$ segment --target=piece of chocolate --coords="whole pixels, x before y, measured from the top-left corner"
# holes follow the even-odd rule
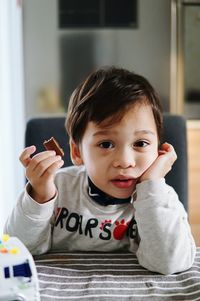
[[[64,152],[62,148],[60,147],[58,143],[54,137],[51,137],[49,140],[45,140],[43,143],[43,144],[47,151],[48,150],[54,150],[56,153],[56,155],[60,155],[62,157],[64,156]]]

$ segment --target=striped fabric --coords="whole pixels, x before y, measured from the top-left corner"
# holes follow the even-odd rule
[[[66,253],[48,254],[35,256],[35,260],[38,273],[40,289],[41,301],[60,300],[99,300],[112,301],[123,300],[146,301],[169,300],[167,301],[177,300],[181,301],[186,300],[200,300],[200,248],[197,248],[197,254],[192,268],[184,272],[168,276],[164,276],[147,270],[140,266],[135,255],[128,253]]]

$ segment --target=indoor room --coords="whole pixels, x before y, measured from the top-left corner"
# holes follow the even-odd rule
[[[20,240],[12,243],[13,252],[21,248],[29,258],[33,284],[23,280],[27,287],[22,293],[22,299],[17,295],[1,294],[2,287],[8,287],[7,292],[11,292],[10,284],[20,288],[16,281],[5,281],[0,284],[0,301],[15,300],[86,300],[138,300],[176,300],[180,294],[180,300],[200,300],[200,284],[199,280],[200,266],[200,207],[199,200],[200,158],[198,149],[200,141],[200,0],[37,0],[1,0],[0,5],[0,135],[1,139],[0,160],[0,268],[4,260],[8,242],[15,236]],[[97,203],[104,208],[122,206],[121,199],[131,198],[134,219],[119,215],[115,221],[107,211],[101,221],[90,212],[86,222],[78,204],[71,212],[66,205],[55,205],[59,198],[58,189],[59,185],[54,178],[57,172],[74,165],[81,169],[87,161],[93,173],[89,158],[90,153],[85,152],[81,142],[90,126],[100,130],[92,136],[104,135],[98,145],[101,153],[113,160],[121,152],[121,143],[125,140],[131,112],[136,116],[136,110],[121,110],[125,117],[116,119],[124,128],[118,138],[107,138],[113,120],[107,114],[109,122],[105,128],[101,126],[106,119],[96,121],[85,107],[80,111],[80,115],[86,113],[85,121],[90,125],[80,124],[80,137],[74,139],[79,133],[72,117],[67,125],[68,135],[65,126],[69,101],[79,99],[86,88],[88,93],[82,101],[95,91],[87,89],[87,76],[104,67],[106,71],[109,66],[115,67],[118,71],[127,70],[148,80],[153,90],[144,93],[144,97],[160,98],[164,119],[163,131],[160,140],[157,112],[160,108],[152,109],[159,151],[156,148],[156,158],[171,152],[171,156],[160,169],[158,178],[163,180],[176,201],[168,199],[162,209],[163,218],[157,215],[150,219],[153,205],[145,212],[147,221],[141,221],[141,225],[146,224],[146,232],[140,229],[140,216],[137,222],[137,198],[141,190],[136,187],[157,178],[158,164],[154,169],[154,161],[133,179],[121,173],[113,181],[117,192],[113,195],[107,191],[87,174],[87,191],[92,203],[95,193],[112,203],[106,204]],[[48,198],[37,200],[39,190],[34,190],[31,180],[36,172],[36,167],[28,164],[40,163],[40,152],[53,156],[44,162],[57,156],[52,163],[52,175],[47,175],[53,192],[48,194]],[[166,236],[166,241],[171,239],[176,247],[177,252],[172,252],[173,245],[163,248],[161,234],[154,231],[152,220],[160,220],[164,223],[166,211],[171,208],[170,221],[163,232]],[[74,249],[66,244],[67,254],[60,253],[66,237],[59,240],[57,234],[58,228],[70,232],[69,240],[74,235],[79,235],[80,242],[75,245]],[[148,123],[147,103],[140,121],[145,130],[145,139],[140,139],[140,145],[149,147],[152,133]],[[100,230],[98,238],[106,243],[110,240],[119,243],[120,248],[110,245],[104,249],[105,253],[101,255],[101,248],[92,241],[95,229]],[[123,250],[121,239],[129,239],[134,250],[134,263],[131,255]],[[163,256],[167,257],[168,250],[174,254],[169,269],[163,267]],[[111,97],[98,109],[99,119],[111,105]],[[37,230],[51,211],[50,203],[53,209],[49,226],[45,225],[38,235]],[[52,272],[60,278],[66,276],[61,285],[53,278],[46,276]],[[38,221],[38,226],[30,228],[39,211],[44,215]],[[97,159],[95,164],[100,166],[100,175],[107,175],[102,163]],[[44,192],[43,181],[50,192],[47,181],[37,179],[38,186]],[[55,136],[54,146],[45,146],[42,142],[47,141]],[[33,206],[35,211],[29,216],[25,201],[27,197],[29,207]],[[11,262],[8,266],[4,266],[5,278],[10,276]],[[68,188],[62,192],[65,197],[74,184],[72,179]],[[138,246],[145,247],[149,254],[146,258]],[[186,239],[184,243],[175,245],[175,241],[181,240],[179,236]],[[87,245],[88,249],[84,249],[83,235],[88,239]],[[149,240],[154,241],[156,236],[156,247],[150,248],[154,243],[145,244]],[[153,195],[151,188],[150,183],[146,190],[148,195]],[[24,239],[25,230],[29,240],[33,239],[32,245]],[[164,204],[165,197],[161,189],[160,202]],[[124,151],[124,161],[127,161],[129,150]],[[130,194],[124,194],[130,186],[134,186]],[[160,267],[151,256],[161,261]],[[172,228],[177,231],[172,240]],[[123,187],[123,198],[118,192]],[[51,248],[58,239],[58,246]],[[54,268],[65,269],[56,272]],[[24,152],[25,147],[33,147]],[[174,288],[170,283],[174,278]],[[24,210],[24,223],[21,215]],[[101,78],[101,73],[94,78]],[[65,281],[67,286],[62,289]],[[120,145],[117,151],[118,140]]]

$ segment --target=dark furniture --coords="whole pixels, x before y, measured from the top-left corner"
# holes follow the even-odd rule
[[[188,209],[188,181],[187,158],[187,143],[186,126],[186,122],[184,118],[180,116],[165,113],[164,116],[164,123],[163,142],[167,142],[171,143],[174,147],[176,151],[178,158],[173,167],[166,177],[166,182],[174,188],[178,194],[181,201],[183,203],[186,210]],[[65,155],[64,162],[65,160],[65,166],[73,165],[70,159],[69,145],[68,142],[68,137],[64,126],[65,120],[65,116],[59,117],[45,117],[33,118],[28,121],[26,130],[25,139],[25,146],[35,145],[37,148],[37,152],[44,151],[43,141],[52,137],[53,136],[57,139],[62,148],[64,149]]]

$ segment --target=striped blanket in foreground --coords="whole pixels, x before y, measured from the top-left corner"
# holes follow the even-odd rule
[[[41,301],[54,300],[99,300],[103,301],[132,300],[138,301],[177,300],[181,301],[186,300],[200,300],[200,248],[197,248],[197,254],[192,268],[184,272],[172,275],[166,276],[151,272],[140,266],[135,255],[128,253],[60,253],[35,256],[35,260],[38,273],[40,289]]]

